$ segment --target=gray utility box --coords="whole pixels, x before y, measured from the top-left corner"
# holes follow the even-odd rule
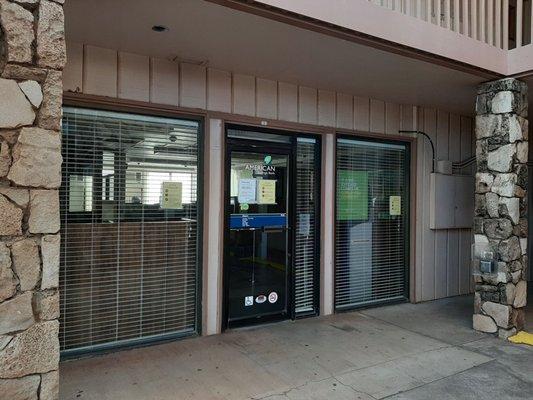
[[[452,175],[432,173],[430,179],[430,229],[448,229],[471,228],[473,224],[474,213],[475,179],[473,176],[463,175]]]

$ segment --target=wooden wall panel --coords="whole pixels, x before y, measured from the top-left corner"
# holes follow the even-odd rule
[[[336,100],[336,127],[343,129],[353,129],[353,96],[347,94],[341,93],[337,93]]]
[[[84,49],[83,44],[69,42],[67,45],[67,65],[65,68],[63,75],[63,90],[68,91],[83,92],[83,55]]]
[[[298,122],[298,89],[297,85],[289,83],[279,82],[278,85],[278,119],[293,122]]]
[[[150,99],[150,62],[149,57],[130,53],[119,52],[118,61],[118,98],[148,102]]]
[[[299,122],[309,124],[316,125],[318,122],[318,120],[317,89],[307,87],[299,86],[298,105],[298,112]]]
[[[175,62],[163,59],[153,58],[151,60],[150,87],[150,101],[154,103],[173,105],[177,106],[179,103],[179,64]]]
[[[435,231],[429,229],[429,200],[430,194],[428,189],[430,186],[430,175],[432,167],[431,152],[431,147],[427,140],[424,140],[424,162],[422,166],[422,172],[421,180],[417,182],[422,188],[422,201],[424,205],[422,216],[422,224],[421,228],[423,232],[420,245],[422,246],[421,270],[422,277],[422,287],[421,300],[431,300],[435,298],[435,260],[436,256],[435,251]],[[435,143],[436,140],[437,120],[437,114],[435,109],[423,108],[424,118],[423,131],[427,133]]]
[[[209,68],[207,74],[208,87],[207,102],[207,109],[209,110],[230,113],[232,108],[232,77],[230,72]]]
[[[449,230],[448,233],[447,260],[447,285],[446,296],[454,296],[459,294],[459,273],[461,260],[459,254],[459,244],[460,230]],[[449,155],[449,159],[453,162],[459,161],[461,156],[460,151],[461,132],[460,129],[460,116],[454,114],[450,114],[448,143],[449,147],[448,151]]]
[[[276,119],[348,130],[396,135],[398,129],[413,130],[420,129],[429,134],[437,144],[437,158],[459,161],[469,157],[473,150],[472,119],[427,108],[421,108],[410,105],[400,105],[360,96],[313,88],[240,74],[223,71],[185,63],[180,64],[160,59],[152,59],[147,63],[148,57],[121,54],[119,61],[118,51],[89,46],[69,44],[70,60],[65,71],[65,90],[75,90],[79,88],[83,93],[114,97],[119,96],[136,99],[145,98],[148,92],[150,102],[202,109],[207,109],[270,119]],[[471,291],[470,258],[471,230],[433,231],[429,229],[429,178],[431,170],[431,147],[425,138],[419,136],[417,140],[416,169],[416,235],[414,256],[416,268],[413,278],[416,301],[429,300],[461,293],[467,293]]]
[[[398,131],[400,128],[400,117],[401,119],[400,110],[400,105],[398,104],[387,102],[385,105],[385,133],[391,135],[398,135]]]
[[[429,143],[426,139],[418,138],[417,178],[417,201],[416,246],[415,255],[417,267],[415,277],[416,301],[424,301],[462,294],[469,293],[470,271],[469,264],[471,236],[471,231],[467,229],[429,230],[429,176],[431,169],[431,155]],[[418,127],[431,136],[434,141],[436,149],[436,158],[456,161],[468,158],[471,153],[472,120],[468,117],[462,117],[437,110],[419,108],[418,113]]]
[[[437,134],[435,143],[436,145],[436,160],[448,160],[449,148],[449,113],[439,110],[437,112]]]
[[[447,250],[448,244],[448,230],[436,230],[435,233],[435,294],[435,298],[439,298],[446,297],[447,289],[447,278],[448,256]],[[436,147],[436,160],[448,160],[448,154],[449,120],[449,114],[439,110],[437,113],[437,122],[436,139],[435,143]]]
[[[106,49],[93,46],[85,46],[84,57],[83,89],[85,94],[113,97],[117,97],[117,63],[118,53],[114,50]]]
[[[185,63],[182,63],[180,67],[180,105],[184,107],[206,109],[206,68],[202,66]]]
[[[424,235],[424,213],[425,209],[424,196],[424,177],[426,149],[425,140],[427,139],[417,136],[416,172],[416,179],[417,183],[416,198],[416,205],[415,244],[416,242],[415,251],[415,301],[422,301],[423,265],[422,267],[423,257],[423,250],[422,239]],[[415,130],[422,130],[424,126],[424,110],[421,108],[417,110]]]
[[[460,260],[459,289],[459,293],[462,294],[470,293],[473,289],[472,284],[472,280],[470,264],[470,259],[472,239],[472,234],[471,230],[460,230],[460,242],[459,246]],[[471,118],[463,117],[461,119],[461,159],[463,160],[472,156],[475,150],[472,146],[472,140],[473,136],[472,131],[473,127]]]
[[[336,99],[335,92],[331,91],[323,90],[318,90],[318,124],[324,126],[335,126],[335,121],[336,117],[335,115],[336,103]]]
[[[367,132],[370,131],[370,102],[369,98],[355,96],[354,99],[354,129],[357,131]]]
[[[447,253],[448,257],[447,259],[448,263],[447,268],[447,281],[446,296],[455,296],[459,294],[459,273],[461,265],[460,254],[459,250],[460,236],[461,230],[448,230]]]
[[[385,104],[383,101],[372,99],[370,99],[370,132],[377,133],[385,133]]]
[[[416,119],[415,107],[410,105],[401,105],[400,108],[401,115],[400,120],[400,129],[405,130],[416,130],[416,123],[415,119]]]
[[[272,80],[257,78],[256,83],[256,116],[266,118],[273,119],[277,119],[277,112],[278,108],[277,103],[278,102],[277,95],[277,82]]]
[[[456,114],[450,114],[450,127],[449,132],[448,147],[449,157],[452,162],[456,162],[461,161],[461,117]]]
[[[250,116],[255,116],[256,112],[255,107],[255,89],[255,77],[250,75],[234,74],[233,77],[233,113]]]
[[[423,190],[419,189],[423,187],[423,174],[425,151],[424,141],[419,137],[417,137],[416,156],[416,163],[415,168],[417,189],[415,195],[416,218],[415,227],[415,249],[414,253],[415,261],[415,268],[414,277],[410,277],[415,282],[410,284],[414,291],[415,302],[422,301],[422,266],[421,268],[423,250],[422,252],[423,223],[424,204],[423,199]],[[423,109],[417,109],[414,130],[423,129],[424,121],[424,116]]]

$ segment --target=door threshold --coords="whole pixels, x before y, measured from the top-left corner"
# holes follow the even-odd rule
[[[228,327],[224,332],[243,331],[254,330],[275,325],[278,325],[284,323],[294,322],[294,320],[287,318],[283,319],[277,320],[272,320],[263,322],[253,323],[240,326],[236,326]]]

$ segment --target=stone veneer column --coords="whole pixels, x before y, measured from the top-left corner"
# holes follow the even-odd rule
[[[59,295],[58,291],[59,269],[60,228],[58,188],[61,182],[60,128],[62,95],[62,72],[66,59],[65,50],[63,0],[0,0],[0,398],[13,400],[28,399],[52,400],[58,398],[59,330]]]
[[[527,187],[528,175],[527,171],[528,149],[527,84],[514,79],[504,79],[484,84],[479,87],[476,105],[476,155],[477,161],[474,233],[475,243],[489,243],[495,256],[496,270],[493,274],[483,274],[475,273],[475,309],[473,319],[474,329],[490,333],[496,333],[504,339],[522,329],[524,325],[524,311],[527,293],[525,275],[527,264],[526,248],[527,244]]]

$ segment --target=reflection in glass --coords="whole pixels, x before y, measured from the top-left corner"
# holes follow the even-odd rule
[[[287,309],[287,271],[288,217],[287,213],[288,197],[288,173],[289,157],[285,155],[239,152],[233,151],[231,155],[230,188],[230,232],[228,245],[229,289],[229,321],[234,321],[254,317],[285,313]]]
[[[407,145],[345,139],[339,139],[337,145],[336,235],[335,242],[336,271],[335,300],[337,309],[346,309],[380,302],[404,300],[407,294],[407,276],[408,210],[405,206],[409,203],[408,196],[409,191],[405,180],[408,175]]]

